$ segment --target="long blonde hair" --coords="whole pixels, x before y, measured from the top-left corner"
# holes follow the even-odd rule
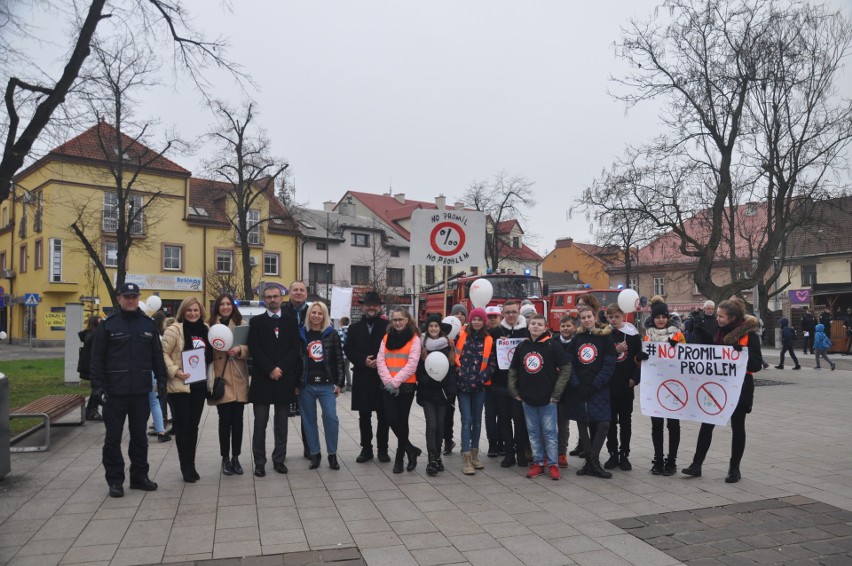
[[[193,304],[198,304],[200,310],[201,316],[199,320],[203,321],[207,318],[205,306],[195,297],[186,297],[180,304],[175,318],[177,322],[184,322],[184,315],[186,310]]]
[[[320,301],[315,301],[311,306],[306,314],[306,322],[309,330],[314,330],[311,326],[310,319],[310,314],[312,310],[316,307],[320,309],[323,316],[323,320],[322,325],[318,330],[324,330],[331,325],[331,321],[329,312],[327,307],[324,303]]]

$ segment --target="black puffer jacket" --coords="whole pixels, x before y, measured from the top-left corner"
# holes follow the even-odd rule
[[[307,336],[306,328],[302,326],[299,330],[303,345],[301,351],[304,371],[302,383],[321,384],[332,384],[342,387],[346,384],[343,365],[343,352],[339,335],[331,325],[322,331],[321,337],[323,352],[323,361],[326,371],[325,376],[319,377],[319,381],[309,380],[308,372],[309,366]]]
[[[152,390],[151,377],[153,372],[160,386],[165,387],[167,380],[167,373],[160,340],[154,321],[138,310],[131,312],[121,310],[110,316],[96,328],[90,364],[90,375],[93,389],[102,389],[109,395],[136,395],[147,394]]]
[[[614,372],[617,355],[609,327],[587,330],[580,327],[572,340],[570,352],[573,370],[568,384],[566,408],[568,418],[576,421],[593,422],[608,421],[611,417],[611,409],[609,383]]]

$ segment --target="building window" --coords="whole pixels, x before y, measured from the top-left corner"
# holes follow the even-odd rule
[[[43,220],[43,215],[44,195],[43,191],[40,191],[37,196],[37,201],[36,210],[34,218],[34,231],[39,234],[42,230]]]
[[[631,278],[628,283],[629,288],[634,290],[638,290],[638,279],[636,278]]]
[[[2,212],[2,227],[6,227],[7,226],[9,222],[8,211],[8,207],[3,207]]]
[[[316,245],[316,249],[320,251],[324,251],[328,249],[326,242],[317,242]]]
[[[390,256],[396,258],[400,257],[400,253],[399,249],[395,248],[394,248],[390,250]]]
[[[353,265],[351,268],[351,284],[356,285],[368,285],[370,282],[370,268],[367,266],[360,266]]]
[[[369,234],[353,233],[352,236],[352,245],[358,247],[369,247]]]
[[[387,285],[390,287],[404,287],[404,270],[396,268],[388,268],[386,272]]]
[[[309,280],[312,285],[332,283],[333,279],[333,265],[322,263],[309,263]]]
[[[216,249],[216,272],[228,274],[233,273],[234,259],[234,254],[233,250],[221,249]]]
[[[260,245],[261,241],[260,232],[260,211],[256,209],[252,209],[248,211],[247,217],[248,239],[248,243],[251,245]]]
[[[512,239],[512,247],[515,248],[519,248],[521,247],[520,242],[520,237],[515,235]]]
[[[119,218],[118,196],[114,193],[104,193],[102,216],[102,227],[103,231],[113,233],[118,230]],[[127,219],[131,224],[131,235],[142,235],[144,232],[144,221],[143,200],[141,195],[130,195],[127,197],[128,211]]]
[[[118,247],[117,242],[108,241],[104,243],[104,257],[103,255],[104,266],[110,268],[114,268],[118,267],[117,255],[118,253]]]
[[[471,266],[471,274],[473,275],[477,275],[479,274],[479,270],[478,266]]]
[[[7,270],[6,269],[6,253],[7,252],[4,251],[0,252],[0,272]]]
[[[424,275],[426,285],[431,285],[435,283],[435,266],[429,265],[425,267],[425,277]]]
[[[264,275],[277,276],[279,273],[279,269],[280,257],[278,253],[264,253],[263,260]]]
[[[27,270],[27,258],[28,252],[26,244],[20,246],[20,252],[19,267],[20,273],[25,273]]]
[[[817,273],[816,264],[806,264],[801,266],[801,286],[812,286],[817,284]]]
[[[62,282],[62,258],[63,254],[62,245],[62,240],[57,238],[49,239],[50,245],[50,267],[49,282]]]
[[[41,269],[43,266],[43,240],[39,239],[35,241],[34,250],[34,269]]]
[[[163,270],[170,271],[182,271],[183,268],[182,263],[182,256],[183,246],[177,245],[169,245],[163,244]]]
[[[653,283],[654,295],[665,296],[665,277],[653,277]]]

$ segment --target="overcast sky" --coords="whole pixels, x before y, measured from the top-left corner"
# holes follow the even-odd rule
[[[582,190],[623,151],[625,144],[648,138],[658,130],[654,104],[629,109],[608,95],[609,75],[621,75],[626,68],[615,55],[614,43],[629,16],[647,17],[658,2],[651,0],[625,0],[601,2],[476,0],[416,2],[393,0],[282,1],[233,0],[233,13],[222,9],[213,0],[191,0],[184,2],[206,34],[230,37],[230,57],[240,63],[260,88],[252,94],[276,154],[290,161],[299,200],[321,209],[323,200],[338,200],[346,190],[405,193],[408,198],[430,201],[442,193],[453,203],[472,181],[489,177],[502,170],[533,180],[538,205],[527,212],[526,232],[538,237],[532,244],[541,254],[553,248],[555,239],[568,236],[591,242],[590,229],[581,213],[568,220],[568,211]],[[143,96],[138,117],[154,117],[190,138],[208,130],[213,118],[192,87],[153,89]],[[230,78],[217,79],[214,95],[238,105],[246,97]],[[193,156],[174,156],[175,160],[199,175],[201,161],[212,149],[202,150]],[[846,72],[841,92],[852,93],[852,73]],[[848,9],[852,0],[833,0]]]

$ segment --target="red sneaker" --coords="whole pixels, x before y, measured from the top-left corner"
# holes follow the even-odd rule
[[[529,478],[534,478],[544,474],[544,469],[542,465],[538,464],[532,464],[530,467],[526,477]]]
[[[558,467],[561,468],[567,468],[568,466],[568,459],[566,454],[560,454],[558,460]]]
[[[559,469],[557,465],[551,465],[549,469],[550,477],[551,480],[559,480],[560,478],[560,474]]]

